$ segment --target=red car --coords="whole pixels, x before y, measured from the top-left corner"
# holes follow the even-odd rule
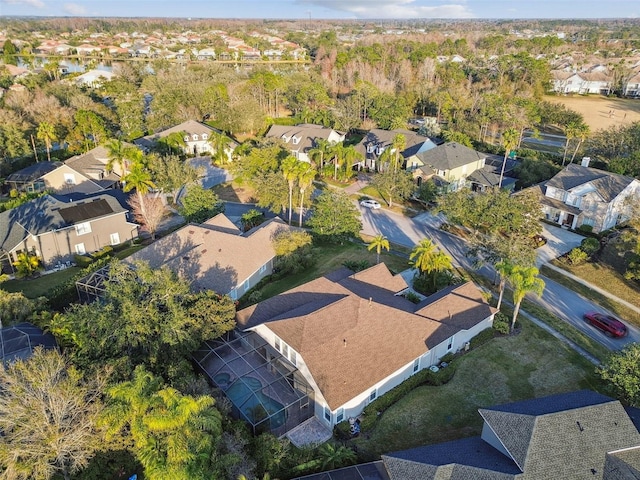
[[[619,320],[612,316],[596,312],[588,312],[584,314],[584,319],[593,326],[603,331],[607,336],[618,337],[624,337],[627,333],[627,327]]]

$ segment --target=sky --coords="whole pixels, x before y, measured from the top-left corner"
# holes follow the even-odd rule
[[[169,17],[192,18],[317,19],[383,19],[454,18],[633,18],[640,17],[640,1],[635,0],[389,0],[143,0],[0,0],[0,16],[87,16],[110,17]]]

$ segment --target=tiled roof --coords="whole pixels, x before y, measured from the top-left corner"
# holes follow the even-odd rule
[[[422,152],[418,153],[417,156],[424,164],[438,170],[451,170],[458,167],[475,163],[486,158],[487,155],[476,151],[463,145],[453,142],[448,142],[435,148]]]
[[[275,256],[271,241],[272,236],[277,230],[293,228],[276,218],[267,221],[243,235],[223,214],[219,215],[200,225],[190,224],[168,235],[128,257],[128,263],[138,260],[147,261],[152,268],[167,267],[192,283],[192,287],[196,290],[210,289],[222,294],[227,294],[237,285],[241,284]]]
[[[547,185],[553,187],[566,191],[570,191],[575,188],[588,183],[592,185],[605,202],[610,202],[618,196],[630,183],[634,181],[634,178],[621,175],[575,164],[569,164],[563,170],[547,181]]]
[[[343,269],[332,278],[322,277],[238,312],[237,321],[240,328],[247,329],[263,323],[301,355],[330,407],[335,409],[379,382],[461,330],[469,328],[487,318],[495,311],[484,300],[473,284],[469,283],[451,288],[444,297],[437,300],[431,306],[423,304],[417,306],[396,294],[408,287],[399,275],[394,277],[382,263],[367,270],[345,277]]]

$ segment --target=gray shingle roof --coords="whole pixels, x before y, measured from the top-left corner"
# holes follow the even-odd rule
[[[31,182],[52,171],[59,167],[62,163],[58,162],[52,162],[44,161],[42,162],[38,162],[15,172],[9,175],[6,179],[7,182],[26,183]]]
[[[453,142],[449,142],[426,151],[418,153],[416,156],[425,164],[437,170],[442,170],[447,171],[465,165],[476,163],[481,160],[486,158],[487,155],[476,151],[463,145]]]
[[[39,235],[54,230],[70,226],[76,223],[98,218],[105,215],[127,211],[114,196],[101,192],[100,194],[85,196],[77,200],[78,196],[52,195],[44,195],[10,210],[0,213],[0,250],[11,251],[28,235]],[[93,201],[99,202],[100,208],[93,208]]]
[[[327,140],[334,130],[320,125],[308,124],[301,124],[293,126],[272,125],[265,136],[267,138],[275,138],[284,140],[288,148],[301,152],[307,153],[311,149],[315,148],[315,143],[317,139],[322,139]],[[299,139],[297,143],[293,143],[292,139],[294,136]],[[340,137],[343,133],[337,132]]]
[[[396,135],[404,135],[406,147],[401,153],[404,158],[408,158],[416,154],[420,151],[428,150],[436,147],[436,144],[428,137],[407,129],[395,129],[393,130],[371,129],[356,147],[359,152],[366,155],[368,145],[385,148],[391,145]]]
[[[549,186],[568,191],[590,182],[595,189],[605,202],[610,202],[618,196],[634,179],[633,178],[575,164],[570,164],[545,183]]]

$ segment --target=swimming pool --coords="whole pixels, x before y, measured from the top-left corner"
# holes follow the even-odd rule
[[[224,389],[225,388],[229,385],[231,379],[231,375],[227,372],[223,372],[216,374],[213,378],[213,379],[217,386]]]
[[[270,418],[272,428],[278,427],[284,424],[286,420],[286,413],[282,404],[261,392],[262,384],[259,380],[253,377],[244,377],[236,380],[225,390],[225,394],[242,413],[255,424],[258,423],[265,418],[264,413]],[[264,407],[264,412],[260,407]]]

